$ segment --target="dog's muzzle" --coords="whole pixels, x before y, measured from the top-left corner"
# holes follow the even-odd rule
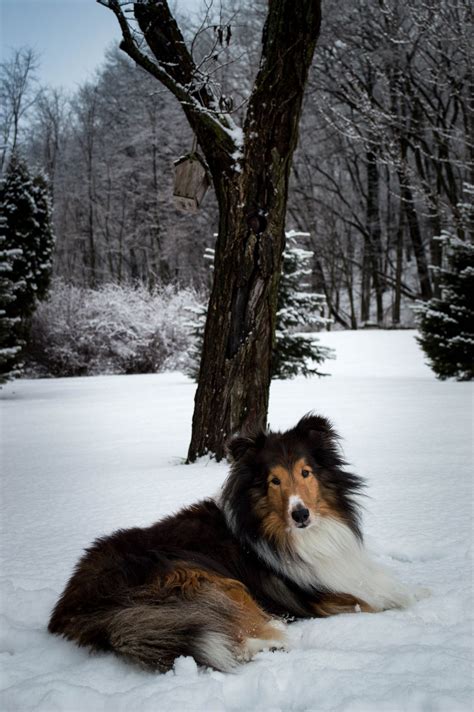
[[[292,510],[291,514],[292,518],[295,522],[298,527],[301,528],[305,527],[308,523],[310,513],[308,509],[302,506],[299,506]]]

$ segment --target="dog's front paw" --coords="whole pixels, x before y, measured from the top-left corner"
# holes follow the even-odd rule
[[[250,661],[258,652],[265,651],[269,651],[274,652],[280,650],[288,650],[286,634],[286,626],[280,619],[270,619],[260,631],[261,637],[246,637],[238,655],[239,661]]]

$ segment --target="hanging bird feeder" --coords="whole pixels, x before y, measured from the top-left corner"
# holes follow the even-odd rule
[[[195,150],[196,143],[195,141],[191,153],[185,155],[174,162],[175,175],[174,178],[174,189],[173,194],[176,207],[186,212],[197,212],[204,199],[211,182],[207,166],[203,158]]]

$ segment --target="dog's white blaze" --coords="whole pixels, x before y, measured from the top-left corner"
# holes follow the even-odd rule
[[[314,586],[316,582],[329,591],[351,594],[363,600],[375,609],[380,610],[396,607],[404,607],[410,605],[414,599],[408,588],[394,579],[389,572],[376,564],[369,556],[367,551],[348,526],[332,518],[320,517],[315,526],[302,530],[294,530],[292,534],[294,548],[301,561],[291,561],[289,565],[292,578],[305,587]]]
[[[291,518],[291,514],[294,509],[299,506],[305,508],[306,508],[306,506],[302,499],[297,495],[292,495],[289,497],[288,504],[288,513]]]

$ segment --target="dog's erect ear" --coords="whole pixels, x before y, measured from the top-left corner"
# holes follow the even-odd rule
[[[333,427],[331,422],[325,417],[307,413],[299,422],[293,431],[298,439],[302,441],[311,454],[315,461],[324,468],[342,467],[345,463],[339,445],[340,437]]]
[[[301,419],[295,427],[296,432],[303,437],[307,437],[311,439],[323,437],[324,438],[339,438],[331,423],[327,418],[309,413],[304,416]]]
[[[236,462],[240,460],[250,451],[256,452],[262,448],[265,443],[266,435],[262,430],[254,434],[237,434],[231,437],[226,446],[228,456],[230,460]]]

